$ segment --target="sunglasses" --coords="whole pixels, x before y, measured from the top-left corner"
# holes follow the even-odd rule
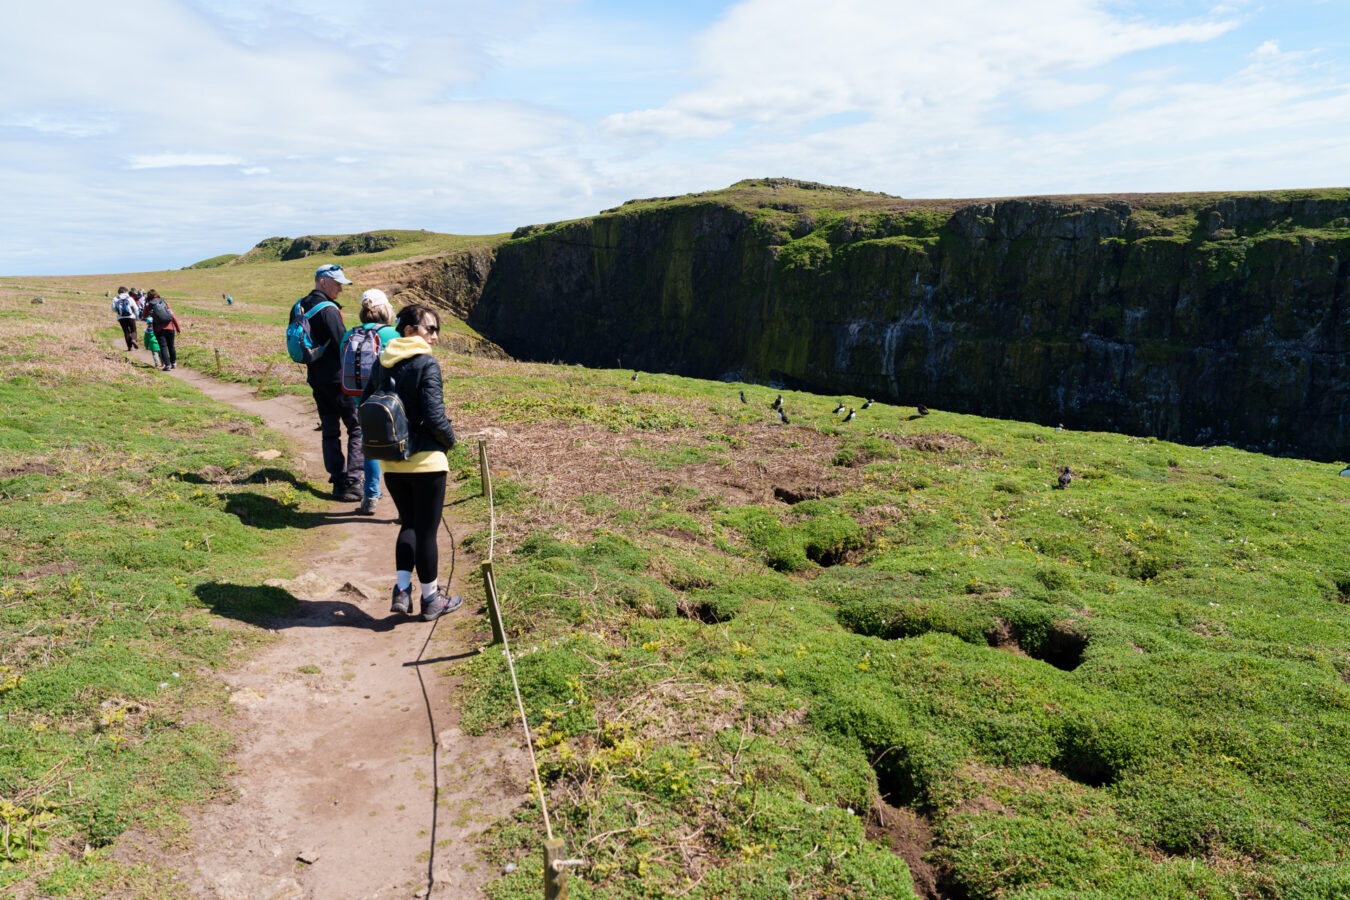
[[[439,326],[435,324],[423,324],[418,327],[424,329],[429,333],[433,335],[437,334],[439,331]]]

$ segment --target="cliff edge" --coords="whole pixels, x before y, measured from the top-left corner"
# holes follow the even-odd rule
[[[741,182],[723,191],[634,202],[584,220],[520,229],[501,247],[468,322],[515,357],[669,372],[767,382],[1002,417],[1154,436],[1189,443],[1222,442],[1269,452],[1335,460],[1350,454],[1350,377],[1346,366],[1350,319],[1350,189],[1222,194],[1174,194],[924,201],[779,179]]]

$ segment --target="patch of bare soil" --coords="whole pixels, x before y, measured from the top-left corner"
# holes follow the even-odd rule
[[[619,507],[646,503],[652,494],[663,494],[696,519],[710,519],[710,500],[733,505],[773,502],[775,498],[788,502],[839,495],[862,484],[861,473],[820,463],[832,456],[837,441],[808,428],[787,428],[777,425],[753,425],[728,428],[735,445],[718,451],[719,460],[664,469],[635,452],[684,447],[700,441],[689,428],[667,432],[614,433],[592,424],[533,424],[494,428],[466,416],[466,428],[491,430],[493,460],[508,477],[524,482],[544,501],[531,517],[516,517],[498,537],[510,546],[527,532],[565,522],[579,537],[604,527],[615,513],[612,508],[593,511],[576,500],[585,495],[609,497]],[[690,532],[682,532],[678,538],[698,538]],[[801,446],[789,449],[789,441]]]
[[[168,846],[156,835],[132,834],[118,842],[118,857],[176,869],[189,896],[212,899],[475,897],[506,861],[480,861],[473,837],[524,802],[531,771],[523,745],[502,736],[471,737],[461,732],[453,701],[455,665],[489,640],[481,612],[467,607],[433,624],[388,612],[396,527],[392,503],[386,496],[375,518],[354,517],[354,504],[333,504],[327,520],[313,529],[303,575],[290,581],[222,586],[239,592],[283,589],[299,601],[290,615],[270,625],[277,639],[238,670],[223,674],[236,715],[226,725],[238,731],[231,796],[188,813],[187,846]],[[180,377],[214,398],[258,416],[288,439],[313,482],[324,482],[311,401],[290,396],[257,402],[245,386],[220,383],[188,369],[162,377]],[[467,597],[472,563],[459,553],[450,589]],[[441,579],[452,575],[449,541],[442,537]],[[470,529],[452,522],[457,537]],[[202,472],[214,481],[225,473]]]
[[[78,568],[77,564],[69,560],[47,564],[23,571],[18,576],[18,580],[28,580],[55,575],[65,574]]]
[[[907,864],[914,882],[915,893],[924,900],[937,900],[946,896],[940,889],[937,869],[924,857],[932,850],[933,834],[929,821],[910,809],[894,806],[878,798],[873,804],[865,823],[865,833],[870,840],[886,845]]]
[[[46,463],[30,461],[13,467],[0,468],[0,479],[4,479],[32,474],[53,475],[58,474],[61,470],[56,467]]]
[[[977,444],[969,439],[957,434],[946,432],[929,432],[914,434],[889,434],[883,435],[901,447],[926,452],[942,452],[955,449],[964,450],[976,448]]]
[[[1028,656],[1021,646],[1016,626],[1002,618],[996,620],[996,624],[986,632],[985,636],[991,647],[1024,657]]]

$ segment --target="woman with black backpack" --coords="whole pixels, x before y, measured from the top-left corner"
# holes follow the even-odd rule
[[[444,409],[441,369],[431,352],[439,337],[439,317],[434,309],[417,303],[400,309],[394,326],[400,335],[386,344],[362,394],[362,405],[376,392],[396,394],[407,425],[407,442],[395,459],[383,458],[384,483],[399,513],[400,529],[395,547],[396,583],[392,593],[391,613],[411,614],[412,609],[411,583],[414,568],[420,583],[422,618],[428,622],[459,608],[463,601],[437,585],[438,563],[437,529],[442,515],[449,467],[445,451],[454,447],[455,436]],[[366,446],[366,455],[380,458],[385,455],[376,447]]]
[[[162,299],[156,290],[152,289],[146,295],[144,309],[144,318],[151,324],[155,337],[159,344],[159,351],[162,371],[168,371],[176,368],[176,357],[175,336],[181,329],[178,321],[166,301]]]

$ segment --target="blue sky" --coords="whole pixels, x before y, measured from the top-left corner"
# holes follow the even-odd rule
[[[174,268],[223,252],[242,252],[264,237],[399,228],[481,234],[590,214],[628,199],[719,188],[746,177],[787,176],[917,197],[978,197],[1065,193],[1255,189],[1342,186],[1350,182],[1350,1],[1324,0],[1193,2],[1189,0],[832,0],[687,0],[682,3],[552,0],[398,2],[366,0],[71,0],[57,4],[7,4],[0,34],[0,169],[0,275],[118,272]]]

